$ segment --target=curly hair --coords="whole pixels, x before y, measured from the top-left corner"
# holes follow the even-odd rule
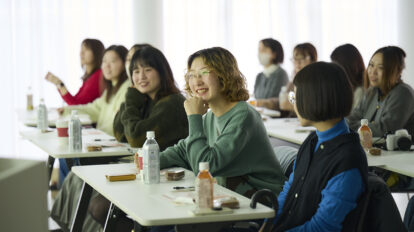
[[[187,70],[190,69],[193,62],[196,58],[201,57],[206,65],[217,75],[221,87],[221,91],[227,99],[232,102],[239,101],[244,101],[248,100],[249,96],[246,86],[246,79],[244,75],[239,70],[237,62],[234,56],[227,50],[223,48],[219,47],[213,47],[206,49],[200,50],[191,55],[188,59],[187,66]],[[191,94],[191,90],[189,86],[188,80],[186,79],[185,89],[187,93]]]

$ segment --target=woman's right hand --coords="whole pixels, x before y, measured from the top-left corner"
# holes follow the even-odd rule
[[[55,85],[59,85],[61,82],[61,80],[56,76],[52,73],[50,72],[48,72],[45,77],[46,80],[54,84]]]

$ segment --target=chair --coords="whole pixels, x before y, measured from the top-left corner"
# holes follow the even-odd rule
[[[273,147],[274,152],[279,162],[283,172],[288,179],[290,175],[293,170],[293,164],[297,156],[298,149],[293,147],[287,146],[275,146],[277,147]]]

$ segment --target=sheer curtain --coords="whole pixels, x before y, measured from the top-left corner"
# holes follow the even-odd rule
[[[184,86],[184,72],[188,56],[199,49],[215,46],[221,46],[227,48],[236,56],[241,70],[248,80],[248,89],[252,91],[256,75],[262,70],[257,58],[258,41],[264,38],[273,37],[282,43],[285,54],[284,67],[289,74],[293,68],[291,61],[293,47],[298,43],[311,42],[316,46],[320,60],[330,61],[329,55],[336,46],[346,43],[352,43],[360,50],[366,63],[376,48],[390,44],[399,45],[399,37],[398,6],[401,1],[375,0],[342,0],[338,1],[322,0],[156,0],[161,2],[163,37],[162,49],[170,63],[180,88]],[[40,97],[45,98],[48,107],[59,107],[63,103],[54,86],[43,79],[47,71],[53,72],[63,80],[71,92],[75,93],[81,85],[80,77],[82,73],[79,62],[80,42],[87,37],[100,39],[106,47],[112,44],[121,44],[129,48],[135,42],[155,42],[136,39],[141,29],[134,26],[134,0],[77,0],[67,1],[45,0],[30,1],[26,0],[2,0],[0,4],[1,53],[0,58],[1,69],[0,102],[3,111],[0,115],[1,141],[0,156],[8,156],[19,157],[22,152],[18,137],[18,122],[15,109],[24,109],[27,89],[31,85],[34,95],[34,104],[38,104]]]

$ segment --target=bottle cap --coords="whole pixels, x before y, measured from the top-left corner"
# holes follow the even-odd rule
[[[153,131],[147,131],[146,136],[148,138],[155,138],[155,132]]]
[[[72,117],[73,116],[78,114],[77,110],[72,110],[71,113]]]
[[[361,125],[368,125],[368,119],[361,119]]]
[[[199,171],[208,170],[209,170],[209,163],[207,162],[200,162],[199,165]]]

